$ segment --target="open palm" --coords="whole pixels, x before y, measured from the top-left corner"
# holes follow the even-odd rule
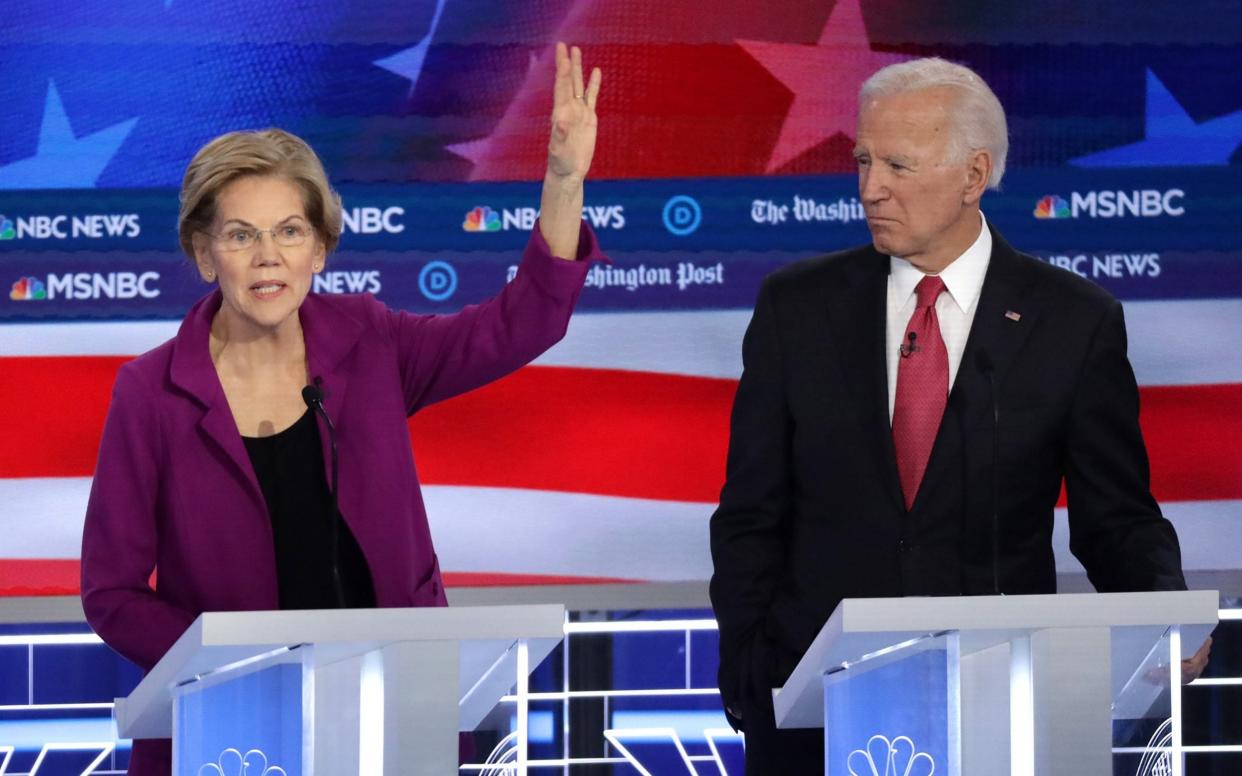
[[[570,48],[558,42],[556,49],[556,69],[551,134],[549,143],[548,172],[558,177],[583,180],[589,170],[595,147],[597,128],[596,102],[598,98],[602,76],[600,69],[595,67],[591,72],[589,83],[584,82],[581,50],[576,46]]]

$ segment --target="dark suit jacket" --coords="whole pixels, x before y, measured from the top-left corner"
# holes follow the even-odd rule
[[[1063,477],[1067,488],[1072,550],[1099,591],[1185,589],[1176,534],[1150,494],[1147,456],[1138,424],[1138,390],[1127,356],[1122,306],[1098,286],[1015,251],[993,230],[993,251],[965,351],[922,484],[910,512],[903,507],[888,416],[885,342],[888,259],[869,246],[790,265],[765,280],[743,346],[744,368],[733,411],[726,483],[711,523],[712,603],[720,625],[720,686],[725,705],[760,701],[785,680],[836,605],[846,597],[982,594],[993,593],[993,380],[999,416],[997,575],[1001,591],[1011,594],[1054,593],[1053,516]]]

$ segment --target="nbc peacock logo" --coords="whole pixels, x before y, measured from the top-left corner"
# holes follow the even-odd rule
[[[846,763],[849,776],[933,776],[937,771],[936,763],[929,753],[918,751],[911,738],[904,736],[897,736],[890,741],[886,736],[877,734],[871,737],[864,748],[856,749],[849,753]]]
[[[1047,195],[1039,200],[1033,212],[1036,219],[1056,219],[1071,218],[1071,213],[1069,203],[1063,198],[1058,195]]]
[[[11,286],[10,299],[17,301],[42,300],[47,298],[46,288],[44,282],[34,277],[27,276],[20,278]]]
[[[0,240],[10,240],[14,239],[16,235],[13,221],[8,218],[4,215],[0,213]]]
[[[493,232],[500,231],[502,227],[500,218],[498,213],[488,206],[477,206],[467,213],[462,225],[463,230],[469,232]]]
[[[237,748],[227,748],[221,752],[216,761],[204,763],[199,767],[196,776],[289,776],[284,768],[269,764],[266,754],[258,749],[251,749],[244,754]]]

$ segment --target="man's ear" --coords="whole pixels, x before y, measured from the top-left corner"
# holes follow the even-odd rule
[[[980,200],[987,187],[993,168],[993,161],[991,152],[986,149],[978,149],[971,152],[967,159],[966,170],[966,184],[963,194],[963,204],[977,204]]]

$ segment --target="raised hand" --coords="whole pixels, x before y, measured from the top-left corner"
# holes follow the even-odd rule
[[[581,50],[576,47],[569,48],[559,41],[556,47],[556,70],[548,163],[541,199],[539,228],[552,254],[565,259],[574,259],[577,252],[583,200],[583,181],[590,167],[595,148],[597,129],[596,105],[603,73],[597,68],[592,70],[589,82],[584,82]]]
[[[602,78],[602,71],[597,67],[591,71],[589,83],[584,82],[581,50],[576,46],[569,48],[562,41],[556,44],[556,69],[551,134],[549,143],[548,172],[552,175],[582,180],[589,169],[595,148],[597,125],[596,106]]]

